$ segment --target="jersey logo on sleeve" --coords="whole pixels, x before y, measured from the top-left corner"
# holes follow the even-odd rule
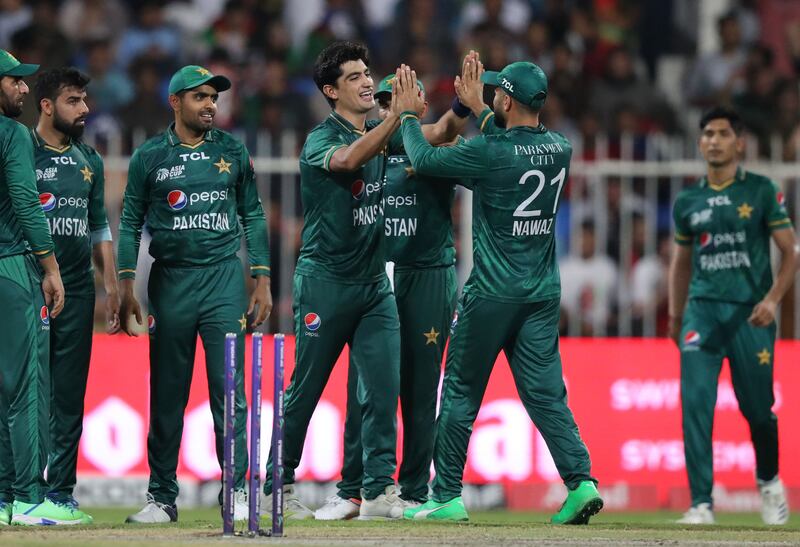
[[[172,210],[179,211],[186,207],[188,200],[186,195],[183,191],[179,190],[174,190],[169,192],[167,199],[169,206]]]
[[[57,199],[55,195],[51,193],[43,193],[39,195],[40,203],[43,211],[48,212],[52,211],[55,207],[57,203]]]
[[[776,195],[776,199],[779,205],[781,206],[785,206],[785,197],[783,192],[778,192]]]

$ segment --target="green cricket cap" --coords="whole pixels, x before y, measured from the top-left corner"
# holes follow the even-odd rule
[[[5,50],[0,49],[0,76],[12,76],[21,77],[28,76],[36,72],[39,68],[39,64],[24,64],[17,60],[12,54]]]
[[[534,63],[521,61],[512,63],[503,68],[500,72],[486,71],[482,74],[481,79],[484,83],[500,87],[503,91],[522,104],[536,108],[541,108],[547,96],[547,77],[541,68]]]
[[[396,76],[393,72],[392,74],[388,75],[381,80],[376,91],[373,93],[376,98],[379,94],[386,93],[391,94],[392,90],[392,85]],[[421,80],[417,79],[417,84],[419,88],[424,95],[425,90]]]
[[[226,76],[212,74],[209,70],[201,66],[195,65],[188,65],[178,70],[172,77],[169,83],[168,91],[170,95],[178,93],[182,91],[195,88],[201,85],[207,84],[211,86],[219,92],[228,90],[232,86],[230,81]]]

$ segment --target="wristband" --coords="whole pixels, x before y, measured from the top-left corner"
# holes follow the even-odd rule
[[[460,118],[465,118],[469,116],[471,112],[471,110],[460,102],[460,101],[457,95],[453,100],[451,104],[451,110]]]

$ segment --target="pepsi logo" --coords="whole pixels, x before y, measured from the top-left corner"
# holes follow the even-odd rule
[[[364,196],[366,188],[366,184],[363,180],[359,179],[352,183],[351,188],[351,193],[354,199],[361,200]]]
[[[704,232],[700,234],[699,239],[699,244],[701,249],[706,247],[712,243],[713,239],[712,234],[708,232]]]
[[[699,344],[701,339],[700,335],[697,331],[691,330],[684,335],[684,346],[695,346]]]
[[[308,330],[313,332],[318,330],[321,325],[321,320],[320,316],[312,312],[305,315],[304,320],[305,325]]]
[[[186,194],[180,190],[174,190],[169,192],[167,199],[169,205],[172,210],[182,210],[187,205],[188,201]]]
[[[43,193],[39,195],[40,204],[44,212],[48,212],[53,210],[57,203],[57,199],[55,195],[51,193]]]
[[[148,331],[151,335],[155,332],[156,324],[155,319],[153,315],[148,315],[147,322]]]
[[[42,306],[40,310],[40,318],[43,325],[49,325],[50,318],[49,313],[47,306]]]
[[[778,192],[776,195],[776,197],[778,204],[782,206],[785,205],[785,197],[783,193],[784,192]]]

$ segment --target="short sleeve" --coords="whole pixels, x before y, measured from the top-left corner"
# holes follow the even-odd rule
[[[779,229],[791,227],[792,224],[785,207],[785,197],[783,193],[775,182],[770,181],[764,193],[765,209],[765,221],[769,230],[772,231]]]
[[[301,161],[311,166],[321,168],[329,172],[331,158],[336,150],[347,147],[348,145],[339,134],[322,127],[313,131],[308,135],[301,158]]]
[[[683,204],[684,200],[679,195],[674,205],[672,213],[675,230],[674,233],[674,242],[680,245],[690,245],[693,240],[691,230],[683,211]]]

